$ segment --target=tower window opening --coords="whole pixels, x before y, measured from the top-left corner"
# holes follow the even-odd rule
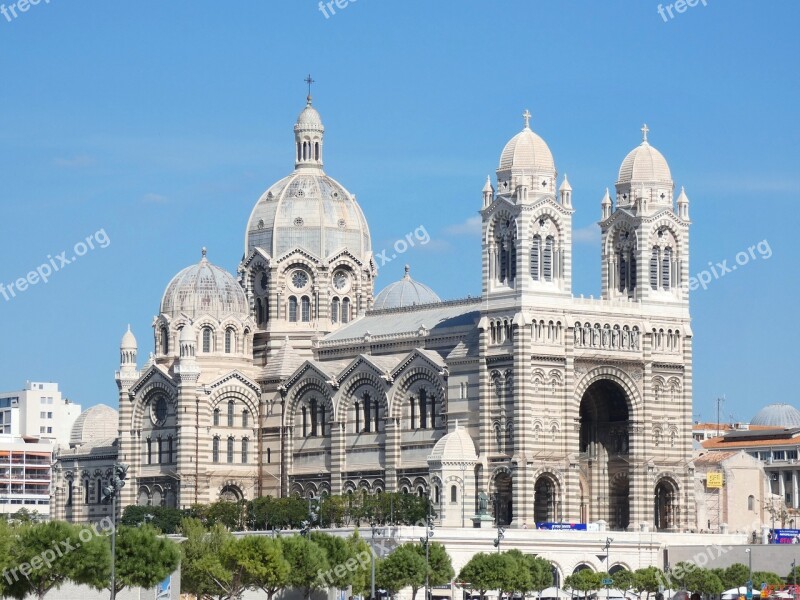
[[[663,258],[661,268],[661,287],[666,291],[670,291],[671,281],[671,273],[672,249],[668,247],[664,249]]]
[[[292,295],[289,299],[289,322],[298,322],[298,317],[297,313],[298,311],[298,305],[297,298]]]
[[[331,319],[332,323],[337,323],[339,320],[340,303],[339,298],[333,298],[331,308]]]
[[[204,353],[210,353],[212,350],[212,330],[208,327],[204,327],[202,333],[202,344]]]
[[[307,323],[311,321],[310,301],[309,297],[303,296],[301,300],[301,307],[302,309],[301,313],[302,321]]]

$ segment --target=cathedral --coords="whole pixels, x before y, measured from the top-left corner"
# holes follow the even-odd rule
[[[688,299],[689,201],[682,189],[676,198],[669,166],[642,128],[642,141],[622,160],[613,194],[607,190],[600,203],[602,295],[595,299],[572,294],[572,189],[565,176],[559,181],[550,147],[531,128],[526,110],[522,129],[502,148],[494,182],[489,178],[474,203],[482,218],[482,290],[479,297],[442,301],[433,290],[413,279],[407,266],[401,279],[375,294],[376,267],[368,224],[356,197],[324,171],[324,127],[310,95],[294,126],[294,171],[268,188],[255,204],[246,225],[243,257],[236,276],[214,265],[206,251],[168,283],[153,323],[154,349],[140,367],[137,340],[128,329],[120,347],[118,437],[62,452],[54,469],[53,515],[74,522],[98,519],[109,512],[100,497],[115,460],[131,465],[120,503],[186,507],[221,500],[247,500],[264,495],[318,497],[329,494],[397,492],[430,496],[440,526],[474,527],[487,507],[500,524],[524,529],[546,524],[603,522],[611,530],[680,531],[694,526],[694,466],[692,462],[692,338]]]

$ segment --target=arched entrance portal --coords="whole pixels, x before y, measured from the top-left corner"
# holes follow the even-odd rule
[[[674,482],[666,478],[661,478],[657,484],[655,489],[654,510],[654,523],[658,530],[668,530],[674,527],[675,517],[675,503],[677,495],[677,490]]]
[[[630,502],[629,494],[630,448],[629,432],[630,418],[628,397],[622,387],[615,381],[600,379],[591,384],[586,390],[581,400],[579,413],[580,417],[579,447],[581,466],[588,488],[583,490],[588,508],[587,520],[606,520],[610,529],[625,529],[629,526]]]
[[[558,500],[556,483],[549,475],[541,475],[536,481],[534,488],[534,521],[538,523],[543,522],[554,522],[558,520],[557,507]]]
[[[238,502],[243,499],[243,495],[241,491],[237,486],[233,485],[227,485],[223,487],[220,493],[220,500],[228,502]]]
[[[498,525],[506,525],[510,524],[513,517],[513,509],[512,480],[511,475],[505,472],[500,472],[495,477],[495,491],[492,499],[495,516]]]

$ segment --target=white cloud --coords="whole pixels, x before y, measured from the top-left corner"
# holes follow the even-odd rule
[[[601,231],[599,225],[595,224],[591,224],[585,227],[573,230],[573,242],[580,244],[598,244],[601,240]]]
[[[446,227],[444,231],[446,234],[455,235],[460,235],[479,236],[482,228],[482,220],[479,214],[474,216],[470,217],[464,222]]]
[[[142,201],[146,203],[152,203],[159,204],[168,202],[168,198],[162,195],[154,193],[148,193],[143,196]]]
[[[59,167],[66,168],[84,168],[92,166],[96,163],[95,159],[86,155],[79,155],[74,157],[64,158],[58,158],[54,159],[54,164]]]

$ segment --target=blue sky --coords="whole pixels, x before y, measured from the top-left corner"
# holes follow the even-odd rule
[[[531,109],[531,125],[551,146],[559,172],[570,175],[575,204],[574,293],[599,294],[599,248],[594,228],[605,187],[613,187],[621,160],[640,140],[642,122],[650,125],[650,142],[668,158],[677,186],[684,185],[692,203],[692,274],[766,240],[770,251],[692,294],[695,347],[695,413],[712,420],[716,395],[727,394],[723,417],[746,421],[767,401],[797,401],[787,382],[797,360],[793,312],[798,294],[800,163],[798,2],[709,0],[664,21],[654,1],[543,1],[357,0],[327,19],[312,0],[131,2],[44,0],[9,21],[0,15],[0,115],[1,283],[8,284],[102,229],[110,241],[6,302],[0,295],[0,390],[20,389],[26,379],[59,381],[66,395],[85,405],[117,403],[114,379],[120,337],[129,322],[139,340],[141,360],[152,348],[151,324],[166,284],[178,270],[199,259],[204,244],[212,261],[234,272],[242,253],[246,221],[259,194],[293,168],[293,123],[304,104],[306,73],[315,78],[314,97],[326,125],[326,171],[355,193],[369,221],[376,252],[423,225],[432,238],[381,269],[378,288],[400,277],[407,261],[414,276],[448,298],[480,293],[480,246],[475,222],[486,174],[493,174],[504,143],[521,129],[523,109]]]

